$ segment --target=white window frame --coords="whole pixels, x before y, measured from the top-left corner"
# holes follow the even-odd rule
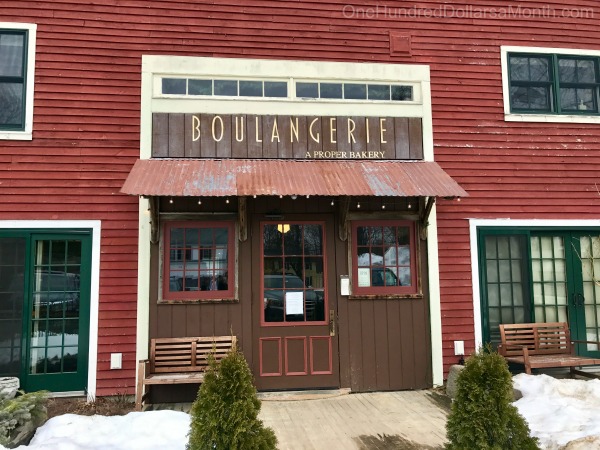
[[[596,115],[581,115],[534,113],[511,113],[510,102],[510,88],[508,72],[508,53],[546,54],[554,54],[574,56],[585,56],[600,57],[600,50],[590,50],[559,48],[528,47],[512,46],[501,46],[501,61],[504,111],[505,117],[505,121],[518,122],[535,122],[558,123],[596,123],[600,124],[600,116]]]
[[[28,44],[27,49],[27,61],[26,65],[27,71],[25,79],[26,86],[25,109],[25,125],[23,130],[0,130],[0,140],[32,140],[34,97],[35,66],[36,40],[37,25],[33,24],[9,22],[0,22],[0,29],[11,30],[26,31]]]

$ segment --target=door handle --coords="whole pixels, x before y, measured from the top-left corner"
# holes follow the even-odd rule
[[[584,306],[585,302],[585,298],[584,298],[583,294],[579,293],[573,293],[572,296],[573,302],[573,306],[577,307],[580,306]]]
[[[335,336],[335,312],[334,310],[330,310],[329,313],[329,330],[330,336]]]

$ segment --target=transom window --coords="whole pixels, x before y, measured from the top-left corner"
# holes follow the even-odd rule
[[[165,225],[165,252],[163,287],[163,300],[188,300],[232,298],[234,294],[234,238],[234,227],[232,222],[214,222],[210,223],[186,222],[170,222]]]
[[[414,222],[408,221],[366,221],[364,222],[354,222],[352,228],[353,238],[352,247],[353,269],[353,295],[377,295],[412,294],[417,293],[416,251],[415,228]]]
[[[199,96],[210,97],[279,98],[316,99],[331,99],[355,101],[362,101],[401,102],[414,100],[413,86],[409,84],[400,84],[356,82],[297,81],[292,84],[292,80],[252,80],[201,78],[182,78],[161,77],[160,94],[193,97]],[[288,87],[294,85],[295,89]]]
[[[268,323],[282,325],[289,322],[323,322],[325,318],[326,302],[325,284],[326,276],[325,267],[323,223],[265,223],[262,228],[263,236],[263,292],[264,310],[263,323]]]
[[[7,130],[22,131],[25,127],[26,93],[27,54],[28,43],[27,39],[28,33],[23,30],[0,30],[0,130]]]
[[[588,114],[598,114],[600,80],[599,67],[599,58],[585,56],[548,54],[530,54],[508,53],[509,68],[510,100],[511,112],[524,113]]]

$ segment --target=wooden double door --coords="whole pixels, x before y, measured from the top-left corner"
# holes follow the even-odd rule
[[[253,282],[253,326],[258,346],[255,367],[256,386],[263,390],[321,388],[336,388],[340,386],[337,326],[337,307],[338,287],[336,281],[335,241],[333,217],[328,215],[302,216],[285,215],[285,219],[268,220],[258,217],[253,224],[252,278]]]

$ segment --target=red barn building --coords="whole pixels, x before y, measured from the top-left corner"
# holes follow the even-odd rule
[[[600,197],[598,189],[600,118],[600,9],[594,1],[574,0],[558,5],[534,1],[512,2],[291,2],[115,1],[60,1],[5,1],[0,11],[0,375],[18,376],[24,389],[102,395],[134,391],[137,361],[148,356],[150,338],[236,334],[260,389],[347,388],[357,391],[412,389],[441,384],[449,366],[484,342],[498,340],[498,323],[567,320],[575,338],[600,338],[600,289],[596,284],[600,251]],[[597,356],[600,349],[589,343],[577,351]],[[155,390],[156,397],[175,398],[176,390]]]

